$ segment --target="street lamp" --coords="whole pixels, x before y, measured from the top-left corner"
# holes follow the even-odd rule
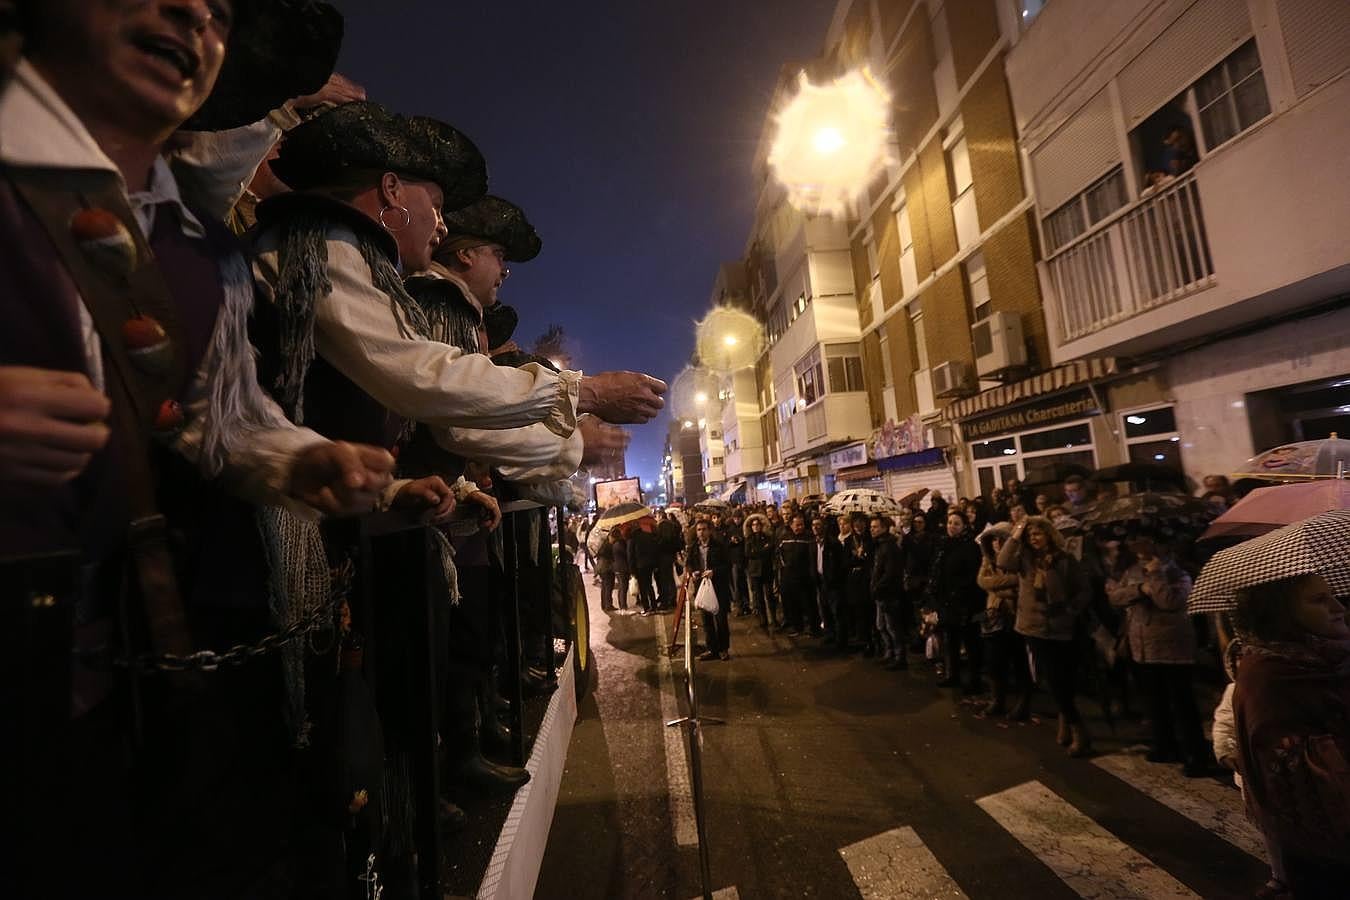
[[[809,215],[841,216],[874,179],[877,172],[891,161],[890,95],[866,67],[849,72],[831,82],[813,85],[805,72],[801,73],[798,93],[777,113],[777,131],[767,160],[787,194],[793,206]]]
[[[740,309],[727,306],[715,306],[696,326],[696,349],[701,362],[715,372],[727,373],[756,364],[765,346],[764,328],[754,316]]]

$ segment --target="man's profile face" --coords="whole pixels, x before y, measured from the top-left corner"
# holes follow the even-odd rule
[[[32,5],[34,24],[30,60],[84,120],[94,116],[120,124],[149,139],[162,140],[200,108],[213,89],[223,63],[234,14],[233,0],[45,0]]]
[[[870,522],[870,533],[873,539],[878,539],[886,533],[886,528],[883,522],[879,519],[872,519]]]
[[[502,245],[487,243],[482,245],[461,250],[457,256],[466,267],[460,275],[484,308],[495,305],[498,301],[498,293],[509,272]]]

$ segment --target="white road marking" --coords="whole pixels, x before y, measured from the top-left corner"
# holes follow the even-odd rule
[[[1240,792],[1208,778],[1189,779],[1184,777],[1177,766],[1150,763],[1140,754],[1118,754],[1094,758],[1093,763],[1153,799],[1205,828],[1239,849],[1265,862],[1270,862],[1260,832],[1246,819]]]
[[[963,900],[967,897],[915,831],[910,826],[894,829],[842,848],[838,851],[847,866],[860,893],[865,900],[919,900],[923,898],[959,898]]]
[[[665,723],[679,717],[680,713],[676,699],[676,685],[670,660],[665,651],[671,639],[665,627],[667,622],[673,623],[673,618],[652,616],[657,641],[658,667],[662,684],[660,698],[665,747],[666,776],[673,828],[677,844],[682,847],[697,846],[698,838],[686,745],[686,730],[684,726],[665,727]]]
[[[1151,900],[1188,900],[1199,897],[1170,875],[1108,832],[1087,816],[1036,780],[975,801],[978,805],[1080,896],[1092,900],[1110,900],[1142,897]]]

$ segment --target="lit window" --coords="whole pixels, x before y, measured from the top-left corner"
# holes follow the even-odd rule
[[[1202,77],[1194,86],[1195,98],[1206,145],[1210,149],[1224,143],[1270,114],[1270,106],[1255,39],[1250,39]]]

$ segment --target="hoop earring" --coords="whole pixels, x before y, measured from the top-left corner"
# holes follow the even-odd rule
[[[410,212],[406,207],[400,206],[396,207],[386,206],[380,212],[377,218],[380,225],[386,230],[390,232],[396,232],[408,227],[411,223],[412,219]],[[396,209],[403,215],[403,223],[397,227],[390,227],[385,220],[385,214],[392,209]]]

